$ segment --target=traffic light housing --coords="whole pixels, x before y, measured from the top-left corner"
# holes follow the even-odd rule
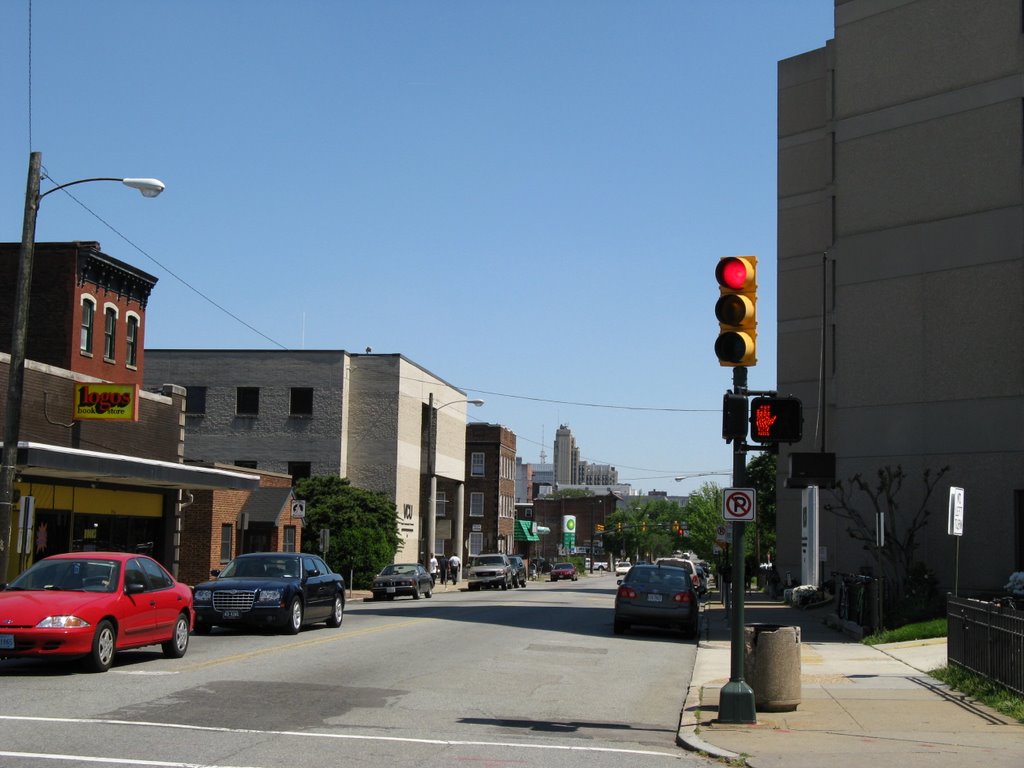
[[[772,397],[760,396],[750,399],[750,440],[757,443],[798,443],[802,437],[802,403],[798,397]]]
[[[728,367],[751,366],[756,364],[756,346],[757,260],[756,256],[734,256],[720,258],[715,272],[720,291],[720,296],[715,306],[715,313],[719,323],[719,335],[715,343],[715,352],[721,366]]]
[[[728,443],[733,441],[742,442],[746,440],[748,428],[748,403],[745,395],[726,392],[723,399],[723,414],[722,437]]]
[[[597,533],[598,532],[604,532],[605,528],[604,524],[602,523],[597,523],[595,527]]]

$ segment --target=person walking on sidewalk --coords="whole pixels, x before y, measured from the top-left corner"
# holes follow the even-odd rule
[[[718,575],[720,584],[721,600],[725,608],[725,619],[728,623],[731,608],[732,588],[732,568],[730,562],[726,561],[720,565]]]
[[[439,570],[441,582],[446,589],[449,576],[449,566],[448,559],[442,555],[439,562]]]
[[[428,567],[428,571],[430,575],[432,588],[436,585],[436,580],[438,568],[438,561],[434,553],[431,553],[429,558]]]
[[[457,554],[453,554],[449,559],[448,563],[450,572],[450,574],[453,585],[457,585],[458,583],[459,571],[461,567],[461,560]]]

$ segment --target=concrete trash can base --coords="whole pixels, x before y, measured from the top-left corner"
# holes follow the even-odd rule
[[[781,712],[796,710],[801,701],[800,627],[765,624],[749,624],[744,627],[744,678],[753,691],[756,711]]]

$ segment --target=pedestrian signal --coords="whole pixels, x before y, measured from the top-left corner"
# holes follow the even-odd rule
[[[759,443],[798,443],[802,437],[802,403],[798,397],[753,397],[750,402],[750,440]]]

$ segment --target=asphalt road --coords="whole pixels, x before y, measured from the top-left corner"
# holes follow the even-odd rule
[[[531,582],[526,589],[469,593],[448,587],[430,599],[348,603],[342,628],[313,627],[296,636],[217,630],[209,636],[192,636],[188,654],[181,660],[164,659],[158,648],[121,653],[108,674],[86,674],[75,664],[54,665],[22,660],[0,660],[0,766],[206,766],[228,768],[385,766],[495,768],[502,766],[658,766],[672,764],[713,765],[675,745],[675,736],[695,654],[694,641],[658,629],[615,637],[611,631],[614,575],[600,575],[569,582]]]

